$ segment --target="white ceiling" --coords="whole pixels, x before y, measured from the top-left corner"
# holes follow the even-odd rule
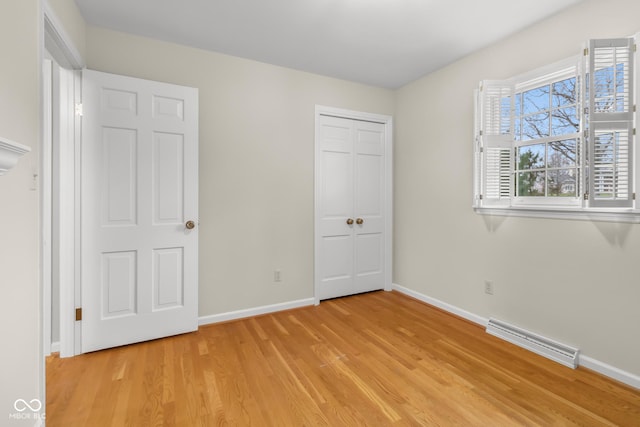
[[[582,0],[75,0],[85,19],[90,24],[296,69],[382,87],[395,89]]]

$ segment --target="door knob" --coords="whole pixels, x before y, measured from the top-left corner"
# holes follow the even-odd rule
[[[346,222],[348,225],[352,225],[354,222],[355,221],[351,218],[348,218],[346,221]]]
[[[365,221],[361,218],[357,218],[356,221],[356,222],[358,225],[362,225],[364,222]]]
[[[194,228],[195,228],[195,222],[190,220],[185,223],[185,227],[190,230]]]

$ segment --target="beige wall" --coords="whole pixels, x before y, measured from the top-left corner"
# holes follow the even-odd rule
[[[87,28],[87,65],[93,69],[200,88],[200,270],[199,315],[204,316],[313,297],[313,257],[314,109],[316,104],[383,114],[393,114],[395,97],[392,91],[375,88],[242,59],[92,27]],[[273,283],[274,269],[282,270],[282,283]]]
[[[0,335],[3,343],[0,358],[0,425],[34,425],[34,419],[19,421],[8,417],[17,411],[12,407],[16,399],[30,400],[42,397],[42,371],[43,363],[41,359],[41,314],[38,274],[39,267],[38,218],[38,192],[31,190],[34,171],[38,172],[39,118],[39,87],[38,58],[40,13],[38,0],[22,0],[18,2],[3,2],[0,6],[0,55],[3,59],[0,68],[0,136],[31,147],[33,151],[21,158],[17,166],[4,176],[0,176],[0,287],[2,294],[3,307],[0,311]]]
[[[630,36],[640,29],[640,1],[588,1],[527,29],[508,39],[408,85],[397,92],[395,172],[395,283],[484,317],[493,316],[580,348],[585,355],[640,376],[640,282],[638,278],[640,262],[640,225],[597,222],[518,218],[493,218],[476,214],[471,209],[472,187],[473,91],[481,79],[507,78],[578,53],[588,38]],[[494,280],[495,295],[484,294],[484,280]],[[613,8],[625,13],[612,13]]]

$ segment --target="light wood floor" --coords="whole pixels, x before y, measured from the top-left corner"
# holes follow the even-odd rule
[[[63,359],[53,356],[47,360],[47,426],[225,426],[387,426],[424,425],[504,426],[523,425],[640,426],[640,392],[585,369],[572,370],[486,334],[480,327],[395,292],[379,292],[322,302],[321,305],[204,327],[194,333]]]

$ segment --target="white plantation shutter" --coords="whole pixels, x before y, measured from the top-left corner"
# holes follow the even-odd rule
[[[621,121],[617,122],[592,122],[589,129],[590,153],[590,206],[597,207],[631,207],[633,202],[632,191],[632,143],[633,131],[631,122]]]
[[[589,207],[633,207],[633,161],[633,117],[634,43],[633,39],[608,39],[606,40],[591,40],[589,44],[588,89],[588,173]]]
[[[480,126],[478,150],[480,155],[477,161],[481,164],[482,172],[479,177],[480,181],[481,202],[482,206],[509,206],[513,195],[513,127],[512,116],[514,103],[513,88],[512,83],[501,81],[483,81],[479,92]]]
[[[590,40],[589,45],[589,65],[588,69],[589,77],[589,112],[591,121],[609,121],[632,120],[633,108],[633,60],[634,38],[624,38],[622,39],[612,39]]]
[[[472,207],[481,207],[482,181],[482,155],[480,130],[481,126],[480,123],[481,119],[480,112],[480,102],[481,102],[479,90],[474,90],[474,141],[473,174],[473,196]]]
[[[481,120],[480,125],[483,136],[509,136],[510,141],[513,134],[513,127],[511,118],[513,110],[513,98],[514,86],[510,82],[486,80],[481,83],[480,91],[481,101],[480,105],[481,111]]]
[[[484,205],[509,205],[512,194],[513,183],[513,150],[510,142],[506,143],[502,141],[492,141],[483,147],[484,162],[483,163],[485,175],[484,178],[483,199]]]

